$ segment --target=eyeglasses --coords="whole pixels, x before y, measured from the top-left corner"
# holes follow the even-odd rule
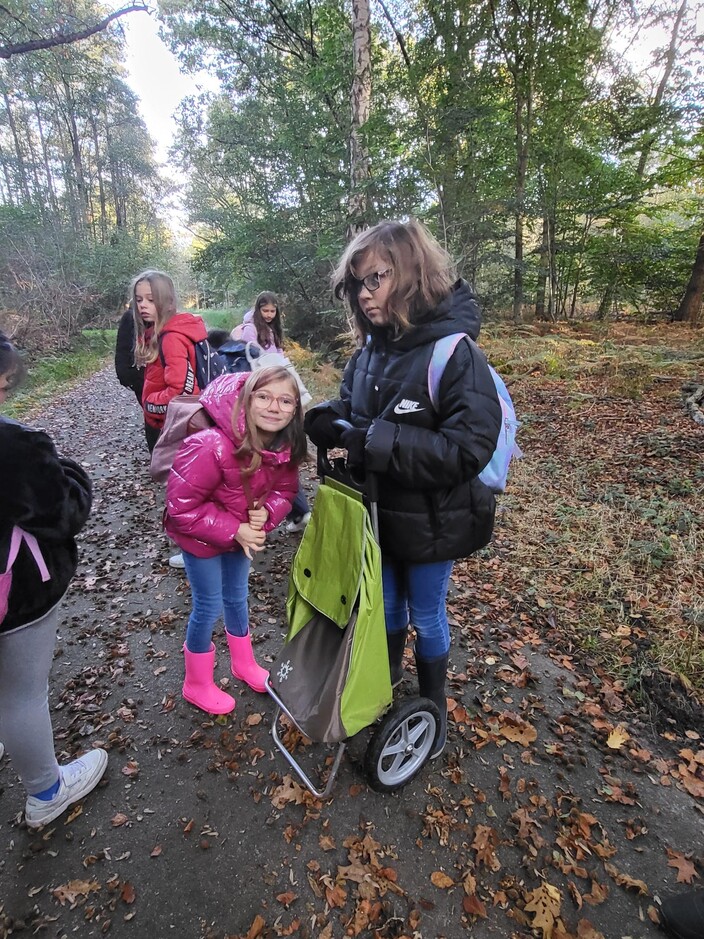
[[[381,285],[381,280],[393,272],[393,268],[389,268],[382,271],[371,273],[360,279],[355,277],[351,277],[358,290],[363,286],[370,292],[375,292]]]
[[[282,413],[290,413],[296,410],[298,403],[297,399],[289,395],[275,396],[265,391],[259,391],[252,395],[253,400],[259,407],[266,408],[270,407],[275,400]]]

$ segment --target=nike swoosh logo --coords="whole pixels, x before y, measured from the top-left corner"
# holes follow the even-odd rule
[[[399,414],[399,415],[421,411],[426,409],[418,406],[417,402],[401,402],[395,406],[394,413]]]

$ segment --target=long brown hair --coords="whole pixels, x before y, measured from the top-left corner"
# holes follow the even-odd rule
[[[415,219],[408,222],[383,221],[357,235],[345,250],[331,278],[334,294],[339,299],[345,299],[353,318],[355,331],[362,342],[369,331],[370,325],[358,302],[359,282],[356,278],[357,268],[367,254],[376,253],[392,270],[392,287],[388,299],[389,325],[396,336],[405,332],[421,319],[423,315],[433,310],[448,293],[456,278],[455,266],[449,255],[424,226]]]
[[[252,321],[256,328],[258,344],[263,347],[268,346],[271,341],[270,330],[273,334],[275,346],[280,349],[283,344],[283,332],[282,315],[277,296],[271,292],[262,292],[257,297],[254,304]],[[265,321],[261,313],[261,308],[265,305],[274,305],[277,313],[270,324]]]
[[[272,366],[252,372],[245,381],[233,412],[232,425],[235,437],[239,444],[236,452],[237,456],[243,463],[242,473],[247,476],[252,474],[260,467],[262,450],[278,451],[290,446],[292,463],[297,466],[305,459],[307,452],[306,436],[303,427],[303,413],[298,386],[295,378],[285,366]],[[291,391],[297,402],[296,409],[289,424],[280,431],[268,446],[264,446],[260,433],[252,417],[252,395],[274,382],[286,379],[290,383]],[[240,416],[244,412],[244,434],[242,430]]]
[[[159,336],[167,322],[177,311],[177,298],[173,281],[170,276],[161,271],[149,269],[142,272],[133,279],[130,286],[130,296],[135,327],[135,365],[145,366],[155,361],[158,355]],[[149,284],[156,309],[156,317],[149,338],[145,338],[147,328],[137,308],[136,295],[136,288],[143,280]]]

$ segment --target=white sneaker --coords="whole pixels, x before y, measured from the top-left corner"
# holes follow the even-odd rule
[[[0,760],[3,757],[5,748],[4,749],[4,745],[1,741],[0,744]]]
[[[185,569],[185,563],[182,554],[178,553],[170,557],[168,562],[170,567],[177,569]]]
[[[290,520],[285,526],[285,530],[287,533],[291,533],[303,531],[306,527],[311,517],[311,512],[306,512],[298,521]]]
[[[93,790],[102,777],[107,766],[108,756],[105,750],[97,748],[59,769],[60,779],[59,790],[52,800],[44,801],[32,796],[27,797],[25,809],[25,819],[28,828],[37,828],[51,822],[64,812],[69,806],[79,801]]]

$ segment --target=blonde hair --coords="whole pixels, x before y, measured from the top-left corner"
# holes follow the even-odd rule
[[[303,461],[307,452],[307,446],[303,423],[303,413],[298,385],[295,378],[285,366],[271,366],[252,372],[245,381],[233,411],[232,426],[238,444],[236,455],[244,463],[240,473],[246,476],[251,475],[260,467],[262,449],[278,451],[290,446],[291,452],[291,462],[297,465]],[[271,383],[281,380],[288,380],[297,404],[291,420],[276,436],[272,442],[265,447],[262,441],[260,432],[252,416],[252,398],[254,393],[261,390]],[[244,436],[239,426],[241,413],[244,412]]]
[[[383,221],[357,235],[345,250],[331,278],[334,294],[339,299],[345,299],[353,318],[355,331],[362,342],[371,327],[358,302],[359,282],[356,277],[356,269],[366,255],[375,253],[393,270],[391,288],[388,299],[389,323],[395,335],[400,335],[412,327],[426,314],[435,308],[448,293],[456,278],[455,266],[450,256],[423,225],[415,219],[407,223]]]
[[[145,366],[155,361],[158,356],[159,336],[167,322],[177,311],[177,298],[173,281],[170,276],[163,272],[149,269],[142,272],[133,279],[130,286],[130,297],[135,328],[135,365]],[[142,281],[149,284],[156,309],[156,316],[150,338],[145,338],[147,327],[138,310],[135,296],[137,287]]]

